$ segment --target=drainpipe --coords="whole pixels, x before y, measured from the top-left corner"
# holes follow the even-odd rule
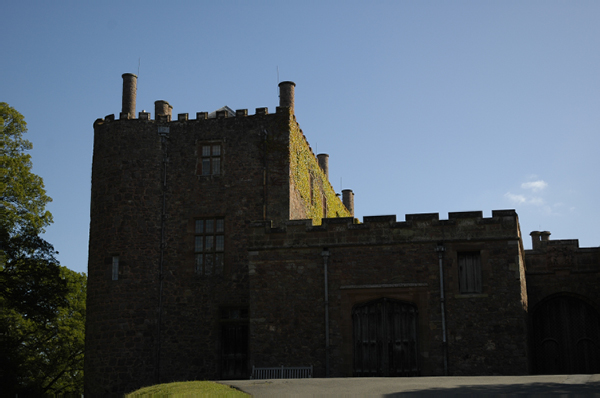
[[[267,219],[267,208],[268,188],[267,184],[268,166],[268,155],[267,151],[268,145],[268,131],[263,128],[264,139],[263,142],[263,154],[264,158],[263,162],[263,221]]]
[[[329,333],[329,312],[328,289],[328,260],[330,253],[327,248],[324,248],[321,254],[323,258],[324,270],[324,289],[325,294],[324,298],[325,312],[325,333],[326,359],[325,361],[326,365],[326,378],[330,377],[330,356]]]
[[[159,293],[157,321],[157,341],[156,364],[156,383],[161,384],[161,345],[162,307],[163,301],[164,259],[165,255],[166,239],[165,223],[166,221],[166,205],[167,183],[167,165],[169,161],[167,144],[168,142],[169,127],[159,126],[158,131],[161,141],[163,151],[162,190],[161,228],[160,258],[159,261]]]
[[[444,281],[443,266],[443,253],[445,252],[445,248],[442,243],[438,243],[438,244],[435,250],[438,254],[439,263],[440,279],[440,300],[441,310],[443,341],[442,340],[443,348],[444,374],[446,377],[448,374],[448,348],[446,328],[445,309]]]

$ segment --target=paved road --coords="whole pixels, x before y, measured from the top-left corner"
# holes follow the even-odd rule
[[[404,378],[378,378],[282,379],[227,381],[223,383],[237,388],[252,395],[256,398],[267,397],[426,397],[491,396],[545,397],[549,396],[572,397],[600,397],[600,374],[594,375],[560,375],[526,376],[432,377]]]

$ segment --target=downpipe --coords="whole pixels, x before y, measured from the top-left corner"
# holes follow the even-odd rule
[[[323,258],[324,272],[324,289],[325,323],[325,341],[326,353],[325,351],[326,378],[330,378],[330,344],[329,339],[329,311],[328,288],[328,261],[330,254],[329,250],[326,248],[324,248],[321,254]]]
[[[443,260],[443,255],[445,251],[445,248],[442,243],[438,243],[438,244],[435,250],[438,254],[439,267],[440,277],[440,302],[441,308],[442,330],[443,337],[442,342],[443,353],[444,375],[448,377],[448,347],[446,327],[445,310],[445,302],[444,283]]]
[[[159,133],[163,151],[163,159],[162,163],[163,168],[162,173],[162,206],[161,210],[160,243],[159,274],[159,289],[157,321],[157,340],[155,380],[157,384],[161,384],[161,351],[162,347],[161,338],[163,295],[164,265],[164,261],[166,242],[166,233],[165,229],[166,215],[167,176],[167,166],[169,161],[168,154],[168,128],[159,128]]]

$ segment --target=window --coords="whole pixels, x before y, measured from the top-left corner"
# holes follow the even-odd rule
[[[481,257],[480,252],[464,252],[458,253],[459,285],[460,293],[482,293],[481,270]]]
[[[201,154],[199,169],[200,167],[199,174],[204,176],[215,175],[221,174],[221,144],[215,143],[211,144],[204,144],[200,145],[200,156]]]
[[[210,276],[211,275],[220,275],[223,273],[224,253],[224,218],[206,218],[195,220],[195,268],[198,275]]]
[[[119,272],[119,257],[117,256],[113,256],[112,259],[112,280],[118,280]]]

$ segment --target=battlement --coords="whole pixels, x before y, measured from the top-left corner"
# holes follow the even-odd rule
[[[135,113],[137,90],[137,76],[130,73],[122,74],[123,82],[122,111],[119,114],[119,119],[115,119],[115,114],[108,115],[103,119],[98,119],[94,122],[94,126],[99,123],[112,122],[116,120],[135,120]],[[172,115],[173,107],[166,100],[157,100],[155,103],[155,117],[154,121],[162,123],[177,122],[186,122],[195,119],[189,119],[189,113],[179,113],[176,120],[172,120]],[[276,113],[294,114],[294,92],[295,82],[286,81],[279,84],[280,92],[280,104],[276,109]],[[195,121],[198,121],[210,119],[241,118],[249,116],[247,109],[239,109],[234,112],[229,107],[225,106],[213,112],[197,112]],[[152,121],[151,114],[144,110],[138,114],[138,120],[148,121]],[[255,116],[261,116],[268,115],[268,109],[265,107],[261,108],[256,108]]]
[[[130,113],[120,112],[118,120],[114,114],[107,115],[103,118],[98,118],[94,124],[101,123],[105,123],[118,121],[145,122],[173,123],[190,122],[198,122],[216,119],[236,119],[248,117],[269,115],[267,107],[256,108],[254,114],[249,114],[247,109],[240,109],[230,112],[223,110],[219,110],[212,112],[196,112],[196,118],[189,118],[189,113],[179,113],[176,120],[172,120],[172,115],[168,114],[164,115],[157,115],[153,120],[150,112],[143,111],[138,113],[138,118],[132,118]],[[288,108],[276,107],[276,113],[281,114],[289,114]]]
[[[315,226],[310,219],[287,221],[283,227],[272,227],[271,221],[259,221],[252,223],[251,246],[259,247],[286,247],[297,246],[299,241],[304,245],[328,246],[366,244],[384,244],[400,242],[498,240],[498,239],[519,241],[519,227],[517,213],[513,210],[494,210],[491,217],[486,218],[481,211],[469,212],[450,212],[447,219],[439,219],[439,213],[405,214],[405,221],[397,221],[395,215],[365,216],[362,223],[357,223],[353,217],[335,218],[324,218],[321,225]]]
[[[563,272],[567,271],[574,273],[598,273],[600,270],[600,247],[579,247],[579,243],[578,239],[570,239],[550,240],[550,231],[532,231],[530,234],[532,238],[532,250],[526,250],[527,268],[528,275],[537,275],[552,274],[559,269]]]
[[[579,249],[579,243],[578,239],[551,240],[550,239],[551,232],[547,231],[532,231],[530,235],[532,239],[532,250],[544,250],[548,249],[552,247],[569,247],[573,249]]]

